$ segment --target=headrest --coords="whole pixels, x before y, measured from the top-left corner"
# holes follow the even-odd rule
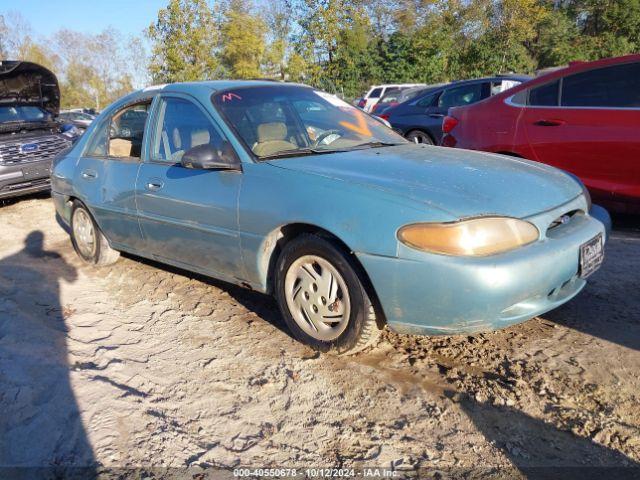
[[[180,132],[177,127],[174,127],[172,131],[172,136],[173,144],[175,149],[178,150],[182,149],[182,140]]]
[[[210,135],[208,129],[203,129],[199,130],[193,130],[191,133],[191,147],[193,147],[210,143]]]
[[[264,123],[259,125],[257,130],[258,136],[258,142],[260,143],[268,141],[281,140],[285,140],[287,133],[287,128],[285,124],[281,122],[274,122],[270,123]]]

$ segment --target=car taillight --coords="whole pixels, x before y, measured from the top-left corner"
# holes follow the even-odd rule
[[[443,120],[442,127],[442,131],[445,133],[449,133],[458,125],[459,121],[459,120],[454,117],[449,116],[445,116]]]
[[[384,113],[379,115],[378,116],[378,117],[383,119],[387,121],[388,121],[390,116],[389,115],[389,114]]]
[[[364,108],[366,104],[366,100],[365,99],[361,99],[358,103],[358,105],[360,108]]]

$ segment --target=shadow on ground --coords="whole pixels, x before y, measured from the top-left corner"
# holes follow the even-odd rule
[[[576,480],[612,478],[621,479],[640,479],[640,464],[623,454],[600,445],[586,438],[579,437],[569,432],[559,430],[554,426],[529,416],[521,411],[506,406],[498,407],[484,403],[478,403],[468,395],[449,392],[447,395],[459,404],[485,438],[503,451],[515,467],[528,479],[549,479]]]
[[[73,282],[77,277],[76,269],[55,252],[43,250],[44,234],[38,230],[28,234],[23,250],[0,260],[0,399],[7,408],[0,413],[0,478],[54,478],[58,475],[87,478],[93,477],[94,454],[86,434],[72,387],[70,383],[65,318],[69,313],[60,300],[60,281]],[[87,467],[68,475],[60,470],[68,467]]]
[[[637,289],[640,284],[640,216],[616,216],[614,220],[614,230],[605,250],[605,261],[601,269],[589,278],[589,282],[583,291],[574,300],[542,316],[546,319],[604,340],[636,350],[640,350],[640,296]]]

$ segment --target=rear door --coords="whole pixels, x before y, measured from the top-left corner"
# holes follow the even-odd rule
[[[238,199],[242,177],[241,171],[209,170],[186,168],[181,165],[180,161],[185,152],[195,146],[210,144],[220,151],[233,151],[224,135],[201,104],[190,96],[177,94],[166,94],[160,98],[154,110],[154,124],[151,129],[149,153],[139,172],[136,188],[138,212],[147,250],[159,259],[220,278],[234,280],[240,276],[240,256],[237,218]]]
[[[599,196],[636,195],[640,194],[640,102],[640,63],[636,62],[595,69],[570,75],[552,83],[531,90],[527,107],[521,119],[536,160],[562,168],[577,175]]]
[[[136,179],[141,162],[143,146],[146,134],[145,129],[146,121],[151,103],[151,99],[146,99],[118,110],[111,116],[103,120],[94,133],[77,165],[74,183],[82,200],[87,204],[101,229],[115,248],[122,248],[126,250],[140,250],[143,246],[141,231],[138,223],[135,196]],[[135,124],[129,121],[132,115],[136,117]]]

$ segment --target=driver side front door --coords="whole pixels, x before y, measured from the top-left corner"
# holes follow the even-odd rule
[[[136,184],[136,196],[139,219],[147,251],[159,260],[225,280],[234,281],[242,278],[237,216],[238,200],[242,178],[242,171],[228,171],[184,168],[180,161],[185,152],[194,147],[208,143],[219,149],[227,148],[227,140],[208,113],[196,100],[184,95],[164,95],[156,106],[148,156],[141,165]]]

